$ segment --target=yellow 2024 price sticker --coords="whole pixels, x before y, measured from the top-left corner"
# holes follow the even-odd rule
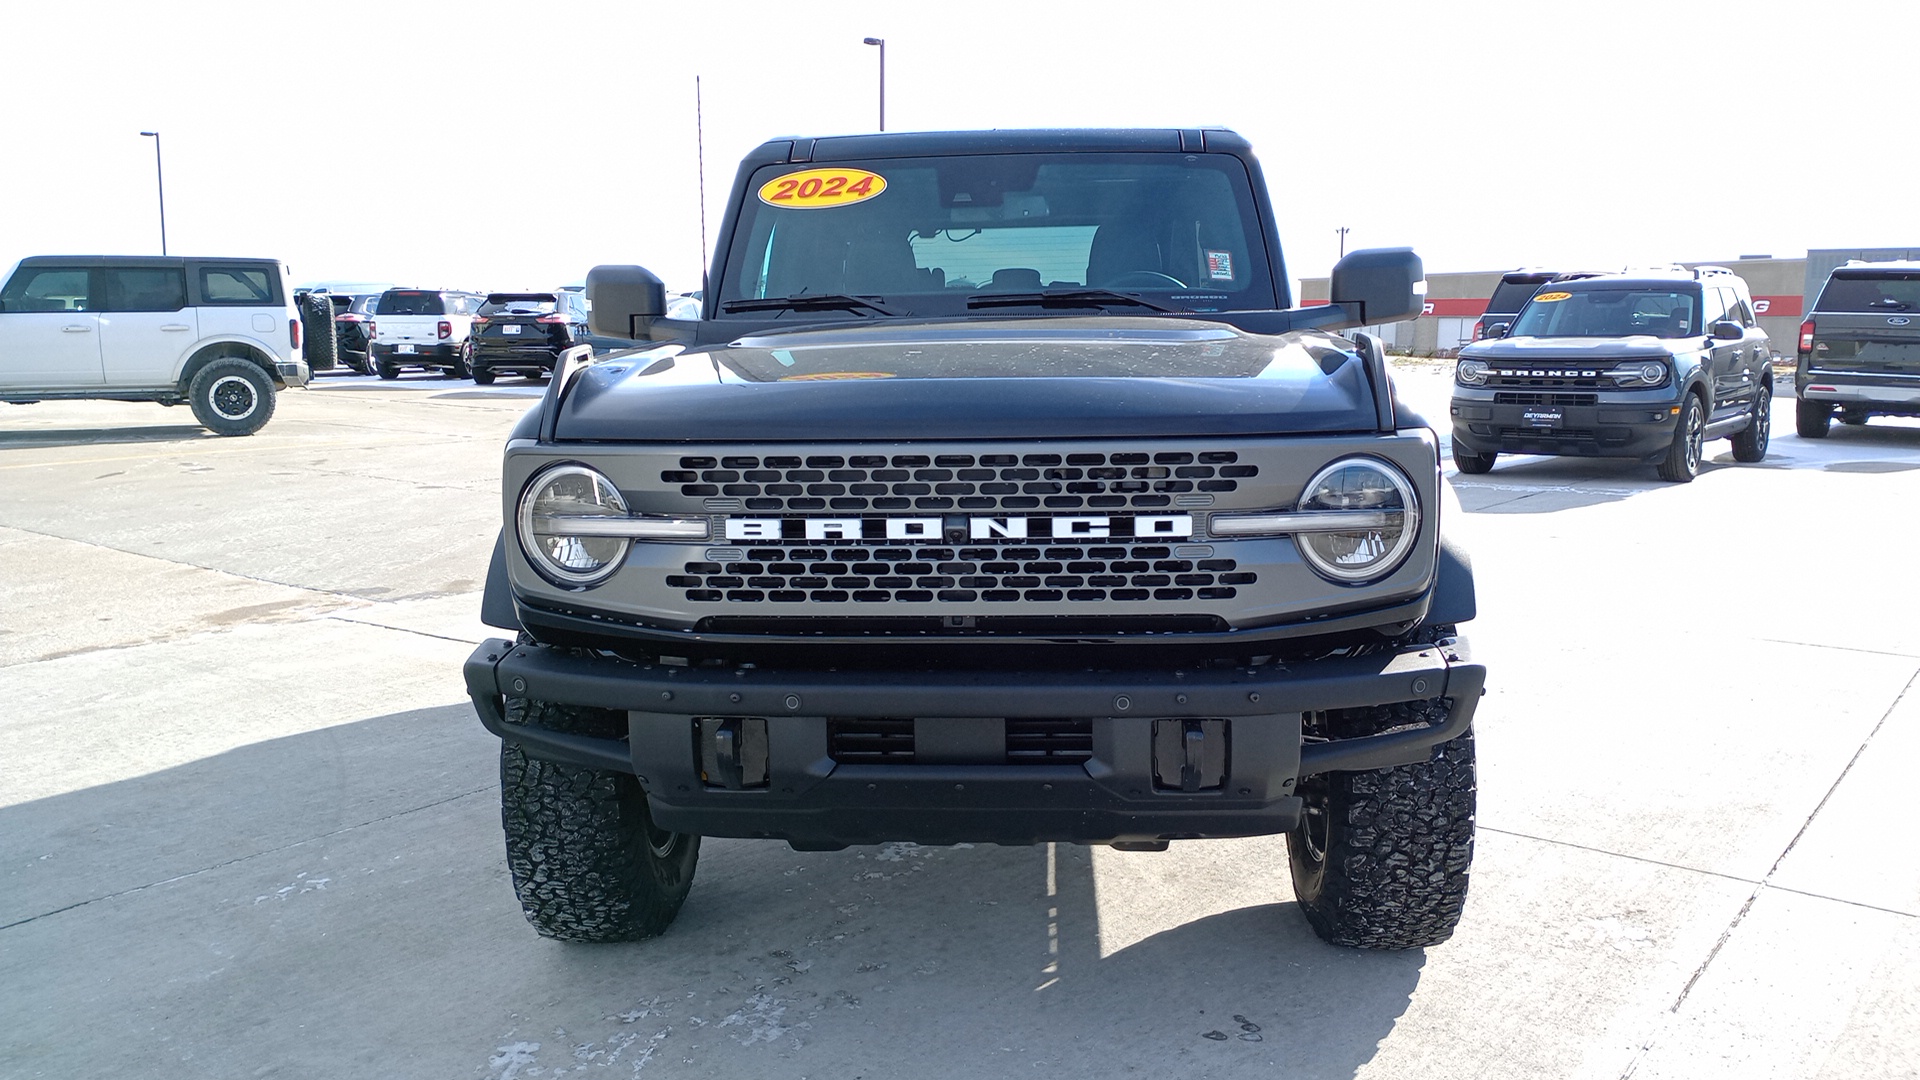
[[[769,181],[760,187],[758,195],[761,201],[773,206],[800,208],[822,208],[850,205],[876,197],[886,189],[886,180],[877,174],[863,170],[843,168],[816,168],[788,174]]]
[[[1538,302],[1555,302],[1562,301],[1571,297],[1572,293],[1563,291],[1557,291],[1537,294],[1532,299]]]

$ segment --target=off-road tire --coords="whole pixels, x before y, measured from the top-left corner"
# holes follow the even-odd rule
[[[254,434],[272,418],[276,403],[275,388],[267,373],[256,363],[235,357],[226,357],[213,361],[197,372],[188,384],[187,395],[194,416],[207,429],[220,436],[242,436]]]
[[[509,869],[527,921],[543,936],[574,942],[632,941],[657,936],[674,920],[687,896],[697,864],[700,836],[668,833],[654,829],[645,793],[635,775],[537,759],[509,741],[501,749],[502,816]],[[602,737],[625,729],[624,713],[508,698],[507,721]]]
[[[490,385],[494,383],[496,378],[496,373],[490,369],[475,369],[471,374],[472,381],[478,385]]]
[[[1796,431],[1799,437],[1807,439],[1822,439],[1828,436],[1833,410],[1831,403],[1819,401],[1808,401],[1803,399],[1796,401]]]
[[[1459,473],[1473,475],[1487,474],[1493,468],[1498,456],[1497,452],[1481,454],[1465,450],[1456,442],[1452,444],[1451,454]]]
[[[1288,835],[1289,862],[1296,900],[1315,934],[1331,944],[1374,949],[1407,949],[1437,945],[1452,936],[1464,909],[1474,842],[1476,788],[1473,732],[1469,731],[1433,749],[1425,762],[1362,772],[1336,772],[1304,778],[1299,788],[1308,810],[1300,826]],[[1339,710],[1326,714],[1320,731],[1332,737],[1354,737],[1439,720],[1446,706],[1442,700]]]
[[[1697,476],[1704,456],[1705,409],[1699,396],[1690,392],[1686,397],[1673,439],[1665,458],[1658,464],[1658,475],[1663,480],[1675,483],[1688,483]]]
[[[1772,387],[1764,382],[1758,388],[1753,408],[1753,416],[1748,428],[1734,435],[1731,440],[1733,455],[1736,461],[1744,463],[1757,463],[1765,458],[1769,446],[1772,397]]]
[[[333,370],[339,363],[338,335],[331,302],[323,295],[309,293],[301,298],[299,308],[303,337],[303,356],[312,372]]]

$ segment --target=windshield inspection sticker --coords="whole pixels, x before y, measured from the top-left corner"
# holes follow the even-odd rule
[[[761,201],[771,206],[801,208],[823,208],[850,205],[879,196],[887,187],[885,179],[877,174],[858,169],[842,168],[817,168],[787,174],[769,181],[760,187],[757,195]]]
[[[1555,302],[1562,301],[1571,297],[1572,293],[1563,291],[1558,291],[1554,292],[1541,293],[1534,296],[1532,300],[1536,302]]]
[[[1231,281],[1234,277],[1231,252],[1222,250],[1209,250],[1205,252],[1208,278],[1215,281]]]

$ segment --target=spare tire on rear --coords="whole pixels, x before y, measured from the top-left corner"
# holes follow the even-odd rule
[[[299,298],[299,311],[302,324],[304,357],[311,371],[333,370],[338,363],[338,339],[331,300],[323,294],[309,293]]]

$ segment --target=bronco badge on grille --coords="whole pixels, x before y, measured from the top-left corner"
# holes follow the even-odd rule
[[[1191,538],[1194,524],[1191,515],[1035,516],[972,517],[955,515],[904,517],[784,517],[726,518],[725,539],[737,541],[764,540],[920,540],[1063,539],[1115,538],[1166,539]]]

